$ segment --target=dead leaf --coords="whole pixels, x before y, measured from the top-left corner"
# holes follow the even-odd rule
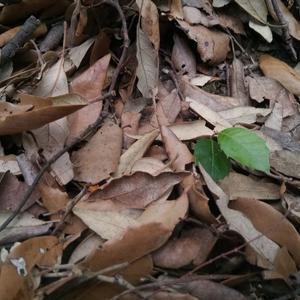
[[[217,238],[207,229],[195,228],[185,232],[177,239],[172,239],[167,242],[163,247],[154,252],[153,257],[154,264],[159,267],[164,268],[176,269],[188,265],[192,263],[196,265],[203,263],[207,258],[216,242]]]
[[[183,144],[169,128],[165,126],[161,126],[161,131],[162,139],[165,145],[166,151],[168,155],[171,162],[172,166],[175,171],[184,171],[186,165],[194,161],[194,160],[193,156],[185,144]]]
[[[114,175],[114,177],[118,177],[123,175],[124,174],[129,174],[131,171],[131,169],[135,162],[141,158],[158,135],[159,131],[158,130],[154,130],[149,133],[146,134],[132,145],[129,149],[122,154],[120,158],[119,165]]]
[[[29,276],[25,276],[31,273],[34,266],[42,264],[44,257],[45,259],[48,255],[51,260],[52,264],[46,264],[52,266],[56,263],[58,258],[61,254],[62,248],[53,252],[59,244],[58,239],[53,236],[42,236],[44,237],[39,237],[28,239],[12,250],[1,267],[0,280],[0,298],[4,300],[14,299],[20,293],[24,292],[28,295],[25,299],[32,295],[33,290],[26,287],[30,281]],[[15,267],[10,260],[24,260],[24,269]]]
[[[292,68],[289,65],[278,59],[266,54],[260,56],[259,61],[259,65],[265,76],[276,80],[282,84],[285,88],[295,95],[300,96],[300,75]]]
[[[38,128],[53,121],[57,120],[73,112],[86,106],[86,102],[79,96],[74,94],[70,94],[54,97],[43,98],[24,94],[20,94],[21,104],[17,105],[9,104],[9,109],[5,102],[0,102],[0,109],[2,116],[0,124],[0,135],[6,135],[19,133],[21,132]],[[27,109],[31,107],[33,108],[31,110]]]
[[[187,33],[187,35],[197,43],[197,50],[201,57],[202,61],[211,64],[217,64],[225,60],[227,56],[229,49],[229,44],[230,40],[228,36],[221,32],[208,29],[201,25],[192,26],[187,23],[188,22],[177,20],[182,29]]]
[[[244,199],[240,198],[230,202],[229,207],[241,212],[250,219],[255,228],[261,232],[266,236],[281,246],[285,246],[292,255],[298,267],[299,267],[300,263],[300,237],[298,233],[292,224],[287,220],[285,216],[280,213],[269,205],[263,202],[253,199]]]
[[[300,151],[292,151],[283,150],[279,151],[276,151],[270,154],[270,164],[275,170],[288,176],[294,177],[300,179]]]
[[[102,190],[93,193],[89,199],[89,201],[106,200],[110,200],[120,202],[127,205],[132,208],[143,208],[152,202],[158,199],[173,186],[181,182],[186,175],[185,173],[173,173],[165,172],[154,177],[149,174],[140,172],[137,172],[129,176],[125,176],[113,180]]]
[[[157,52],[153,47],[147,34],[142,30],[138,28],[137,31],[137,53],[138,67],[136,73],[139,80],[137,86],[140,91],[145,98],[151,98],[154,90],[158,84],[158,56]]]
[[[121,153],[122,141],[122,131],[118,125],[111,121],[107,121],[97,132],[86,145],[76,152],[73,152],[71,160],[74,165],[75,180],[86,182],[92,184],[96,184],[103,180],[108,179],[116,170],[118,166]]]
[[[74,79],[71,83],[71,88],[72,92],[76,93],[83,97],[88,102],[92,101],[97,97],[101,96],[101,94],[106,77],[111,55],[109,54],[99,60],[79,76]],[[86,128],[96,120],[100,113],[102,109],[102,102],[99,102],[89,105],[83,109],[73,114],[68,117],[68,121],[70,128],[70,133],[68,137],[68,142],[79,136]]]
[[[241,198],[251,198],[258,199],[271,200],[280,199],[280,188],[278,185],[260,180],[254,179],[248,176],[233,172],[229,172],[231,173],[219,182],[220,186],[229,197],[230,200]]]

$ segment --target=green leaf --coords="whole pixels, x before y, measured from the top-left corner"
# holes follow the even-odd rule
[[[196,163],[200,163],[215,181],[221,180],[229,173],[230,169],[230,162],[223,151],[221,149],[217,142],[211,139],[207,139],[203,138],[198,140],[196,144],[195,149],[194,156],[195,154]]]
[[[244,128],[229,128],[220,132],[218,136],[218,142],[221,148],[225,153],[229,157],[235,160],[243,165],[248,167],[252,169],[263,171],[268,173],[270,171],[269,154],[269,150],[264,140],[249,130]]]

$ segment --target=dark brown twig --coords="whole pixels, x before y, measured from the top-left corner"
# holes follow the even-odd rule
[[[94,123],[87,127],[84,131],[80,136],[76,138],[68,145],[67,145],[50,159],[49,159],[41,169],[32,184],[29,188],[24,195],[22,200],[17,208],[10,216],[0,227],[0,231],[6,228],[9,223],[18,215],[26,203],[33,192],[46,171],[55,161],[65,153],[72,149],[75,145],[81,142],[89,136],[95,133],[102,122],[106,115],[107,110],[104,108]],[[127,54],[127,50],[129,46],[129,40],[127,28],[126,20],[118,1],[106,0],[105,3],[109,4],[116,8],[120,15],[122,22],[123,40],[124,44],[121,56],[113,77],[109,88],[108,97],[110,97],[114,92],[116,86],[117,80],[125,60]],[[105,98],[98,97],[102,100]],[[105,106],[108,107],[108,105]]]
[[[17,50],[27,41],[28,41],[33,33],[40,24],[40,21],[36,18],[34,16],[30,16],[25,22],[18,33],[1,49],[0,65],[4,64],[5,63],[11,59],[15,55]]]
[[[277,0],[271,0],[273,8],[280,24],[281,26],[282,24],[282,30],[283,38],[287,48],[291,55],[293,60],[296,61],[297,61],[297,54],[293,46],[292,39],[290,35],[289,30],[288,24],[285,19],[283,14],[280,8]]]

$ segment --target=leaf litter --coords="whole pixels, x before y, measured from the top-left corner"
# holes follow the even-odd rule
[[[39,1],[4,1],[0,14],[1,32],[0,132],[1,148],[0,201],[0,299],[295,299],[299,293],[300,241],[299,191],[300,187],[300,155],[299,112],[300,76],[297,65],[299,33],[299,1],[261,0],[202,1],[186,0],[164,1],[143,0],[129,1]]]

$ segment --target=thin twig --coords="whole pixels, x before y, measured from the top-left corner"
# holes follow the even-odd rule
[[[105,117],[106,117],[106,111],[104,108],[99,115],[94,123],[88,126],[80,136],[74,139],[71,143],[67,145],[61,150],[49,159],[41,169],[32,184],[27,190],[18,206],[14,212],[10,216],[0,227],[0,231],[4,230],[11,221],[19,214],[33,192],[46,171],[53,163],[65,153],[72,149],[75,145],[81,142],[89,136],[95,133]],[[122,22],[123,42],[124,44],[121,56],[110,85],[108,95],[107,97],[111,97],[112,93],[115,91],[116,83],[124,63],[127,54],[127,50],[129,46],[130,41],[128,35],[126,20],[118,1],[106,0],[105,3],[109,4],[116,8],[120,15]]]
[[[65,221],[67,217],[71,212],[73,208],[82,198],[86,193],[87,192],[87,188],[85,187],[80,191],[81,192],[77,195],[68,203],[63,216],[60,221],[56,226],[52,233],[54,235],[59,231],[60,231],[63,226],[64,226],[65,222]]]
[[[293,46],[292,39],[289,32],[289,28],[284,16],[280,8],[277,0],[271,0],[273,8],[280,24],[282,27],[283,38],[285,42],[287,48],[291,55],[293,60],[296,61],[297,61],[297,54]]]

